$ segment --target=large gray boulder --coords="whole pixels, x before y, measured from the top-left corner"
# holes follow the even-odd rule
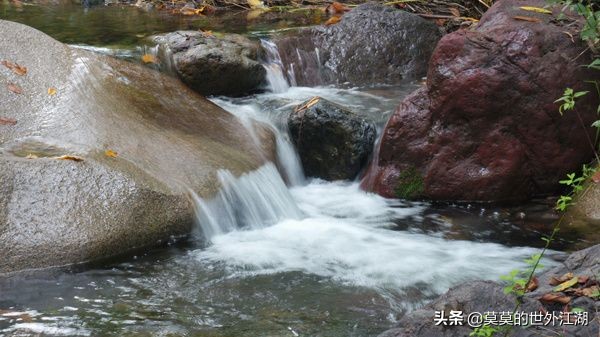
[[[434,317],[435,311],[445,311],[446,315],[452,310],[459,310],[466,314],[476,312],[483,313],[489,311],[501,312],[506,311],[514,312],[516,300],[514,296],[504,294],[502,285],[489,281],[475,281],[457,286],[424,307],[408,314],[399,321],[397,328],[385,332],[378,337],[467,337],[474,330],[465,323],[461,326],[434,325]],[[563,311],[564,305],[550,304],[539,300],[544,294],[553,293],[553,287],[549,284],[552,277],[559,278],[567,273],[571,273],[575,276],[589,278],[591,282],[597,282],[597,276],[600,271],[600,244],[573,253],[561,264],[542,273],[537,277],[539,286],[535,291],[526,293],[523,299],[523,303],[518,312],[538,312],[543,308],[547,311]],[[600,302],[586,296],[576,296],[569,294],[573,299],[570,304],[572,308],[580,308],[588,313],[588,325],[558,325],[519,327],[514,328],[508,336],[515,337],[558,336],[585,337],[598,335],[600,326],[597,319],[597,314],[600,309]],[[584,289],[585,285],[576,285],[576,288]],[[499,332],[498,336],[505,336]]]
[[[374,146],[376,134],[375,126],[370,122],[339,105],[319,97],[315,97],[297,106],[288,118],[288,126],[292,140],[297,149],[306,175],[312,177],[316,177],[328,180],[354,179],[366,162]]]
[[[312,27],[275,39],[283,62],[286,67],[286,72],[295,74],[291,80],[299,85],[341,84],[346,83],[359,86],[377,84],[397,84],[403,81],[423,77],[426,73],[429,59],[441,35],[436,25],[414,14],[376,3],[368,3],[359,6],[344,15],[339,23],[328,26]]]
[[[191,88],[204,95],[218,95],[239,96],[261,90],[266,84],[266,71],[259,61],[260,46],[257,42],[236,34],[214,35],[198,31],[178,31],[157,36],[152,39],[162,47],[162,57],[167,59],[179,77]]]
[[[28,26],[0,20],[0,60],[10,60],[28,68],[27,75],[20,76],[4,66],[0,66],[0,131],[0,274],[18,270],[70,264],[107,257],[188,233],[194,220],[193,208],[187,198],[189,189],[204,197],[211,197],[219,188],[217,169],[227,169],[237,175],[257,168],[273,157],[273,135],[264,128],[258,127],[263,146],[258,146],[238,119],[186,87],[177,80],[141,66],[67,46]],[[79,156],[83,161],[57,160],[62,155]],[[56,95],[49,94],[48,88],[56,88]]]

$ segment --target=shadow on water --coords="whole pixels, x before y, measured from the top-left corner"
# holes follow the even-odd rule
[[[78,1],[63,1],[49,4],[44,1],[24,2],[11,2],[4,0],[0,2],[0,19],[19,22],[36,28],[65,43],[99,46],[128,47],[143,44],[143,40],[151,35],[179,30],[210,30],[234,33],[258,32],[317,24],[324,22],[325,14],[320,11],[296,13],[268,12],[255,19],[246,11],[231,11],[208,16],[193,16],[173,15],[169,11],[145,10],[129,5],[92,5],[87,7]]]

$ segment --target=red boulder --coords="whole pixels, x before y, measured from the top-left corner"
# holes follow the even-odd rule
[[[560,25],[553,15],[524,10],[521,6],[545,6],[544,0],[499,0],[483,17],[475,29],[458,31],[447,35],[439,42],[430,60],[426,86],[406,97],[387,124],[372,163],[363,181],[363,187],[388,197],[421,197],[434,200],[501,201],[523,200],[536,195],[554,192],[561,186],[557,182],[568,173],[578,170],[581,164],[592,159],[595,133],[591,125],[597,118],[595,92],[586,82],[599,74],[580,65],[590,63],[592,58],[578,38],[577,25]],[[568,86],[578,90],[590,90],[590,94],[577,102],[576,110],[560,115],[556,101]]]

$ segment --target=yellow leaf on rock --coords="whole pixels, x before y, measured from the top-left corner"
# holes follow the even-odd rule
[[[83,158],[77,156],[69,155],[62,155],[64,156],[55,157],[55,159],[62,160],[69,160],[79,162],[83,161]]]
[[[106,149],[105,154],[107,157],[116,158],[118,155],[118,153],[111,150],[107,150]]]
[[[57,91],[57,89],[52,87],[50,88],[48,88],[47,93],[48,91],[48,95],[52,96],[56,95]]]
[[[147,64],[148,63],[157,63],[156,57],[154,55],[150,54],[144,54],[142,57],[142,62]]]
[[[24,158],[29,159],[37,159],[38,157],[37,155],[33,154],[29,154]]]
[[[574,277],[569,280],[562,283],[555,287],[554,290],[556,292],[561,292],[577,284],[578,282],[578,277]]]
[[[530,11],[538,13],[547,14],[552,14],[552,12],[550,10],[538,7],[528,6],[521,6],[523,7],[518,7],[523,10]]]

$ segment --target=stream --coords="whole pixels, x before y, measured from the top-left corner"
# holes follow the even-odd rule
[[[104,262],[0,279],[0,336],[291,336],[375,336],[392,326],[403,314],[423,304],[456,285],[476,279],[498,280],[499,276],[524,266],[524,259],[539,251],[541,235],[547,233],[556,219],[551,210],[552,200],[538,200],[524,205],[510,206],[436,204],[387,199],[360,190],[358,181],[329,182],[304,177],[297,155],[289,141],[285,124],[287,113],[295,106],[317,95],[349,108],[375,122],[380,132],[398,102],[420,84],[373,88],[293,87],[277,68],[273,54],[265,62],[271,86],[269,92],[241,98],[213,97],[209,99],[238,117],[251,131],[252,119],[271,124],[277,135],[279,171],[273,163],[237,178],[227,171],[218,172],[223,188],[213,200],[194,198],[199,220],[190,241],[170,243],[168,247]],[[181,29],[205,29],[241,33],[261,39],[268,50],[268,37],[279,30],[319,23],[322,14],[283,14],[262,19],[242,20],[234,16],[183,18],[121,6],[84,6],[66,1],[54,5],[29,3],[18,6],[0,1],[0,18],[23,22],[41,30],[63,42],[131,60],[153,48],[144,44],[144,36]],[[557,251],[569,249],[570,240],[559,241],[545,266],[551,266],[564,255]]]

